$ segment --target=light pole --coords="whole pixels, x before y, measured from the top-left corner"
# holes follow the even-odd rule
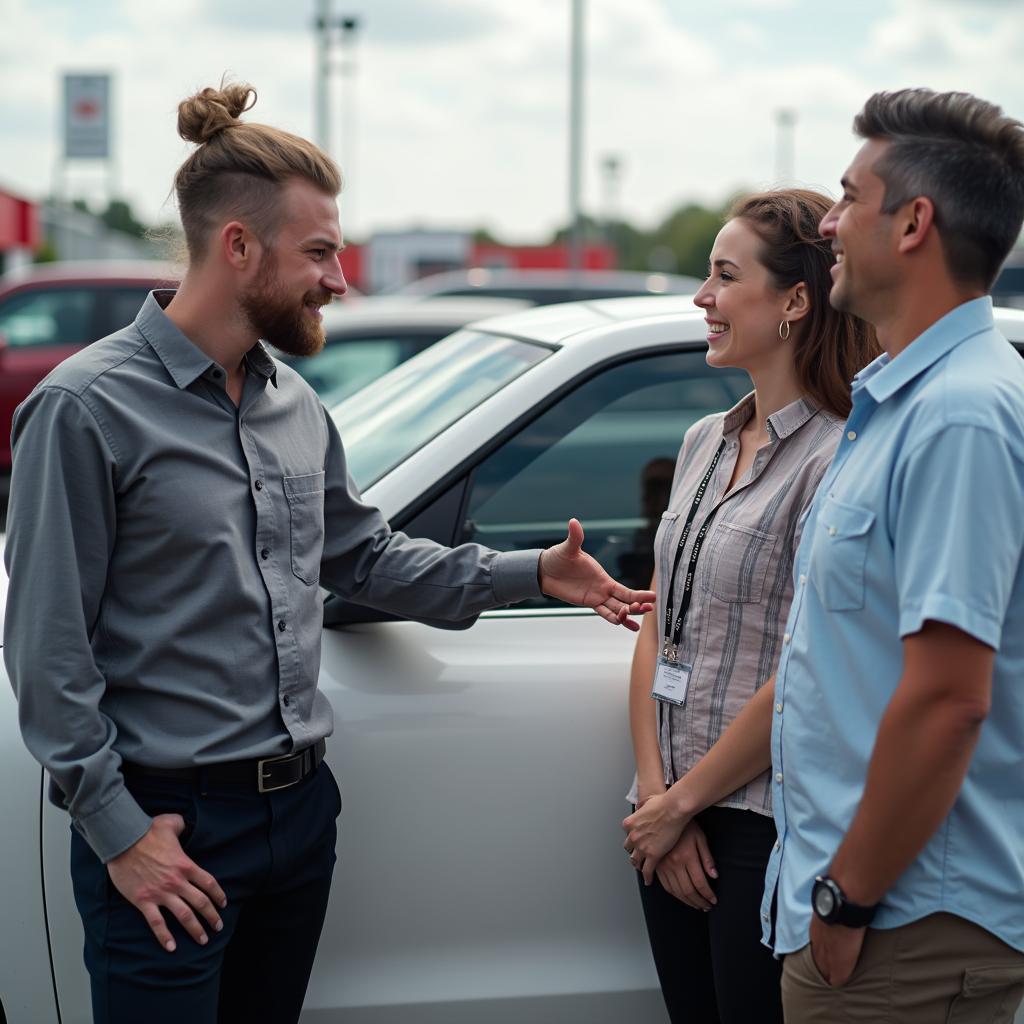
[[[584,57],[584,0],[571,0],[571,47],[569,116],[570,124],[569,171],[569,204],[570,220],[569,243],[569,269],[578,273],[582,268],[582,217],[581,206],[583,95]]]
[[[778,184],[789,184],[794,180],[795,168],[795,127],[797,120],[797,111],[791,108],[783,108],[776,111],[776,156],[775,179]]]
[[[337,70],[341,88],[341,113],[338,156],[347,183],[350,179],[353,164],[355,107],[354,88],[356,65],[354,51],[355,38],[360,25],[360,19],[353,16],[334,17],[332,0],[317,0],[316,13],[313,24],[316,47],[316,64],[314,88],[315,138],[317,145],[327,153],[331,154],[331,114],[330,94],[333,71]],[[350,227],[352,206],[351,193],[347,190],[346,205]]]
[[[326,152],[329,151],[329,135],[328,98],[331,42],[330,30],[332,19],[331,12],[332,0],[317,0],[317,13],[313,23],[316,49],[314,91],[314,108],[315,116],[314,135],[317,145]]]

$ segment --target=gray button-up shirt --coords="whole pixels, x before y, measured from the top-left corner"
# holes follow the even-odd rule
[[[13,428],[14,462],[5,559],[10,579],[4,634],[4,658],[16,693],[24,740],[61,790],[76,825],[99,856],[108,861],[139,839],[151,822],[123,785],[121,760],[168,768],[282,754],[307,746],[332,732],[332,708],[317,688],[322,624],[321,586],[366,604],[425,621],[467,621],[486,609],[538,594],[537,551],[500,554],[473,544],[451,549],[391,532],[379,511],[362,503],[348,474],[341,439],[319,400],[297,373],[271,359],[259,344],[247,354],[243,397],[237,408],[226,393],[226,372],[186,338],[162,311],[173,292],[152,293],[133,324],[70,358],[49,375],[18,410]]]

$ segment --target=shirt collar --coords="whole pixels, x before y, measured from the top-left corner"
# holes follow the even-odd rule
[[[258,341],[247,353],[245,357],[248,367],[255,373],[269,381],[277,388],[277,364],[267,351],[263,343]]]
[[[807,422],[820,410],[806,398],[801,397],[767,417],[767,427],[770,441],[774,442],[788,437]],[[754,414],[755,408],[755,395],[752,391],[726,413],[723,423],[723,438],[741,429]]]
[[[208,377],[223,386],[225,376],[224,369],[193,343],[167,316],[165,309],[176,293],[174,289],[158,289],[149,294],[135,320],[135,324],[162,362],[177,387],[183,390],[200,377]],[[261,343],[257,342],[245,355],[246,365],[255,373],[277,386],[275,363]]]
[[[985,296],[964,303],[950,311],[930,326],[915,339],[894,360],[887,353],[878,357],[854,378],[854,389],[864,388],[878,404],[890,398],[910,382],[926,371],[966,339],[994,327],[994,320],[991,297]]]

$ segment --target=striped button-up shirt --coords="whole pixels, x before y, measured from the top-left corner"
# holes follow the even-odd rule
[[[768,443],[758,451],[751,467],[726,494],[740,451],[739,432],[756,410],[752,393],[727,413],[708,416],[689,428],[679,454],[668,509],[663,515],[655,546],[658,628],[664,632],[664,600],[683,528],[697,488],[723,439],[726,444],[691,527],[675,582],[674,605],[678,609],[692,547],[705,521],[715,511],[696,566],[689,609],[684,620],[679,660],[693,667],[684,707],[659,703],[658,728],[666,783],[670,785],[698,762],[751,697],[773,675],[785,640],[784,626],[793,595],[792,567],[802,519],[840,440],[842,421],[801,398],[767,418]],[[768,772],[721,801],[720,805],[771,814]]]

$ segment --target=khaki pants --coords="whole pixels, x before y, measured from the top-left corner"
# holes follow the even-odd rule
[[[825,982],[813,961],[809,945],[784,957],[782,992],[786,1024],[963,1024],[1010,1024],[1024,993],[1024,956],[979,926],[951,914],[938,913],[896,929],[868,929],[861,955],[851,977],[844,986],[835,989]]]

